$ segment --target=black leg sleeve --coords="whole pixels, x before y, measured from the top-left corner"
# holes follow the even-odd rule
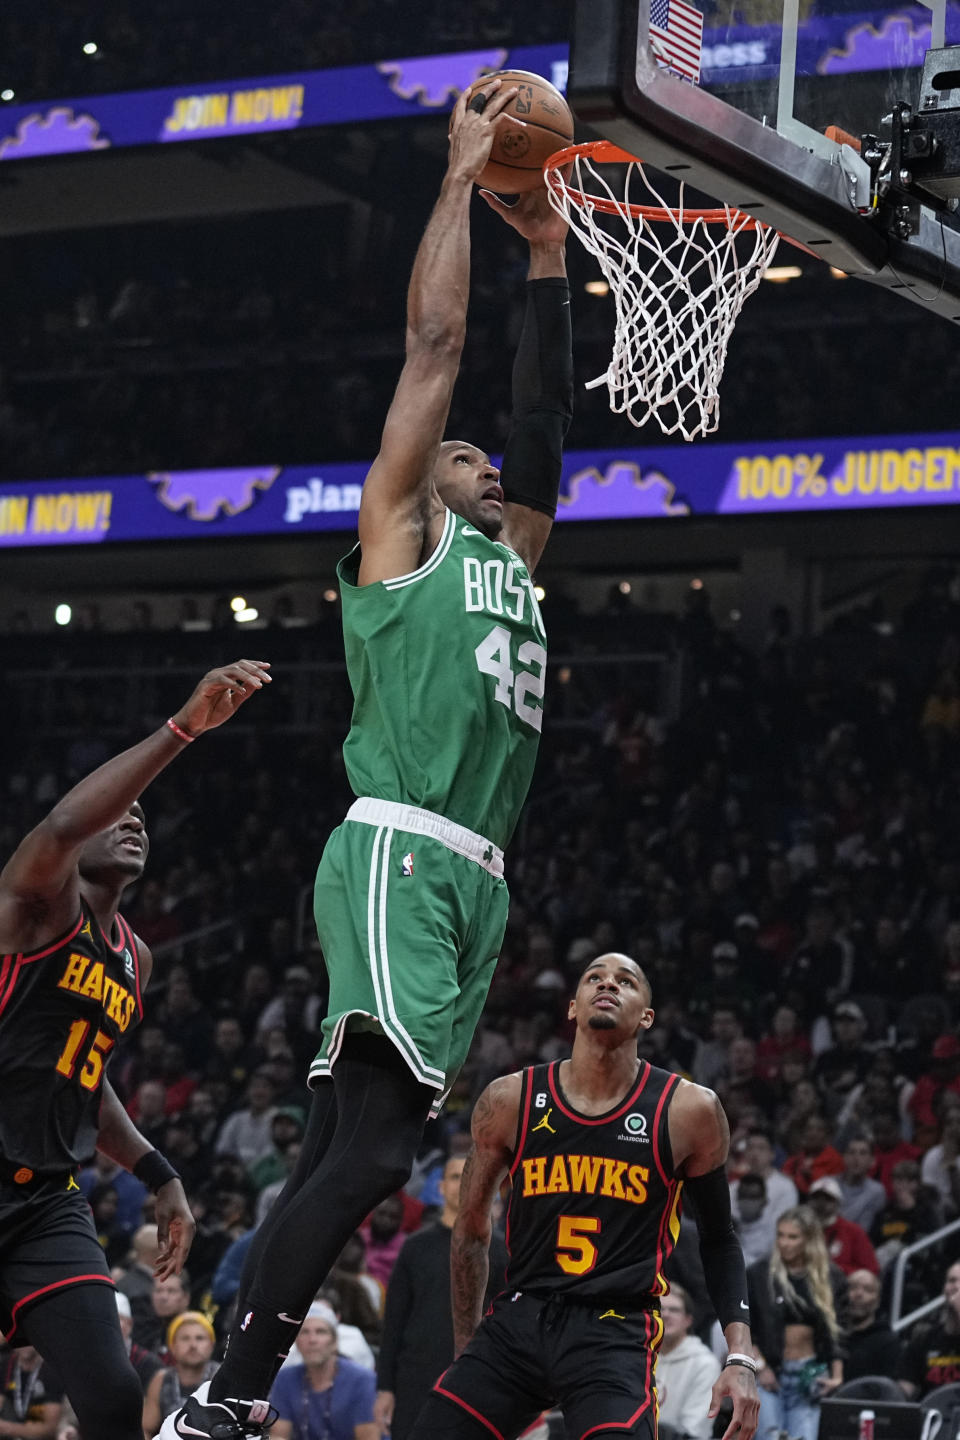
[[[143,1391],[138,1377],[130,1362],[121,1332],[114,1289],[101,1282],[66,1287],[31,1305],[24,1326],[27,1339],[58,1374],[77,1417],[79,1430],[86,1440],[142,1440]]]
[[[337,1112],[335,1131],[321,1162],[291,1196],[265,1237],[242,1311],[238,1309],[223,1366],[211,1383],[211,1400],[241,1397],[266,1398],[276,1372],[297,1335],[305,1313],[347,1240],[380,1201],[401,1188],[409,1177],[435,1091],[418,1083],[391,1042],[381,1035],[349,1035],[333,1070]]]
[[[306,1131],[295,1167],[271,1209],[256,1232],[246,1255],[236,1299],[237,1312],[241,1318],[246,1311],[249,1292],[269,1239],[282,1225],[286,1208],[293,1200],[325,1157],[335,1132],[337,1113],[335,1088],[331,1079],[320,1083],[313,1093]]]

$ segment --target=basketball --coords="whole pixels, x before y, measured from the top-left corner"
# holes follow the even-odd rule
[[[513,194],[529,191],[543,184],[542,169],[544,162],[557,151],[572,143],[574,130],[573,115],[561,92],[540,75],[522,70],[502,70],[486,76],[472,85],[467,93],[469,98],[493,78],[500,78],[503,87],[519,86],[518,92],[498,118],[496,135],[490,159],[475,183],[498,193]]]

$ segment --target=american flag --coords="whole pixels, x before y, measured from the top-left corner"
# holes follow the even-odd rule
[[[684,0],[650,0],[650,49],[659,64],[695,84],[699,82],[703,24],[703,15]]]

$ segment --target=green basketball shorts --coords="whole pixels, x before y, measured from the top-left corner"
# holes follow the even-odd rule
[[[436,1115],[466,1057],[493,977],[507,920],[508,898],[501,852],[488,841],[432,812],[393,802],[363,798],[354,803],[345,820],[329,838],[317,871],[314,914],[330,980],[329,1010],[322,1027],[323,1044],[309,1071],[309,1081],[329,1077],[347,1030],[376,1030],[390,1038],[419,1082],[439,1092],[431,1113]]]

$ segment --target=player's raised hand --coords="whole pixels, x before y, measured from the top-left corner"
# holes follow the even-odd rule
[[[184,1189],[179,1179],[172,1179],[161,1185],[156,1194],[155,1211],[159,1248],[153,1274],[160,1280],[182,1271],[191,1247],[196,1229],[196,1223],[190,1209]]]
[[[195,737],[224,723],[255,693],[271,682],[268,662],[242,659],[227,665],[211,670],[201,680],[191,696],[172,718],[175,724],[190,736]]]
[[[518,91],[517,85],[503,87],[499,78],[476,88],[468,100],[469,91],[462,92],[452,114],[449,135],[449,150],[448,173],[473,181],[480,174],[490,157],[499,115]]]
[[[755,1375],[744,1365],[728,1365],[722,1371],[713,1385],[709,1418],[714,1418],[719,1412],[723,1399],[729,1397],[733,1403],[733,1414],[721,1440],[754,1440],[759,1418],[759,1400]]]
[[[488,205],[493,210],[532,245],[564,245],[568,230],[568,221],[554,209],[549,200],[546,185],[542,185],[520,195],[514,203],[508,204],[491,191],[482,188],[479,193]]]

